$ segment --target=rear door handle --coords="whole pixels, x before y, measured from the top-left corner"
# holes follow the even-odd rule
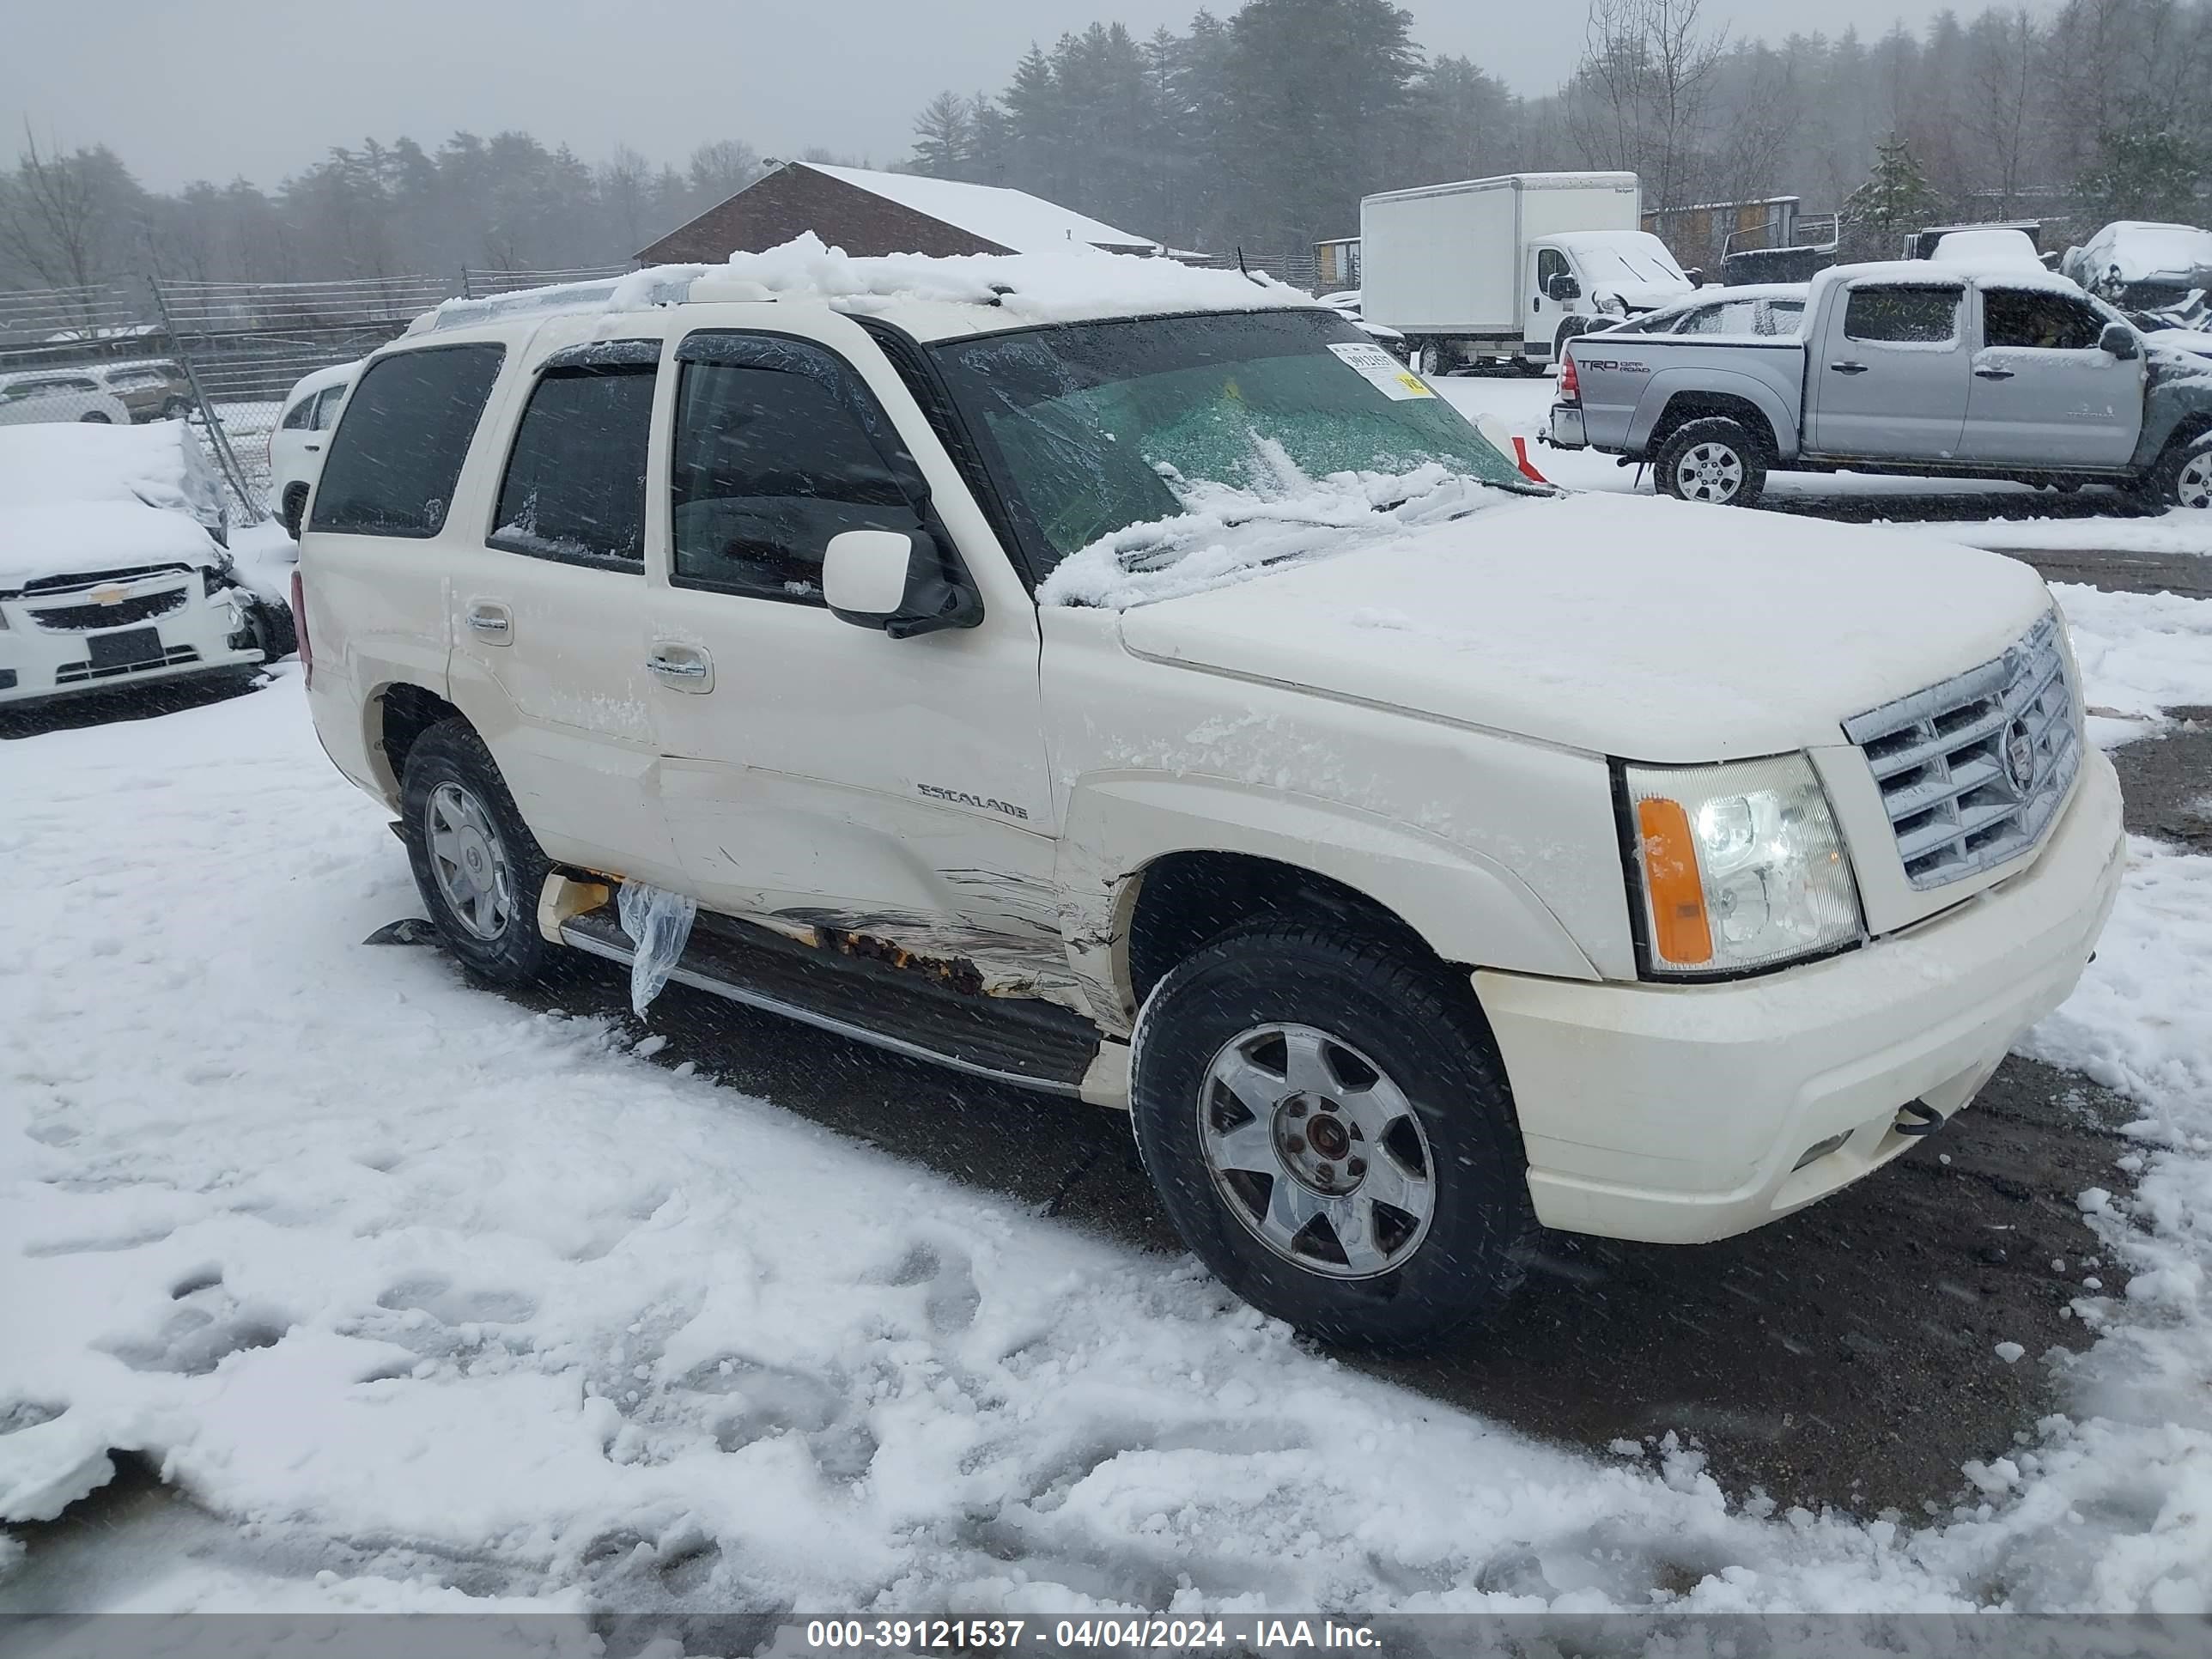
[[[1855,375],[1867,372],[1869,366],[1862,362],[1852,361],[1832,362],[1829,367],[1833,373]]]
[[[511,643],[513,634],[513,621],[511,613],[506,605],[495,602],[477,601],[471,603],[465,615],[465,623],[470,631],[490,644],[505,645]]]
[[[2014,378],[2014,371],[1996,367],[1978,367],[1972,371],[1977,377],[1992,380],[2000,380]]]
[[[305,444],[302,448],[307,453],[319,453],[321,447],[320,444]]]
[[[655,678],[672,689],[696,694],[711,691],[714,681],[712,656],[702,647],[663,641],[656,643],[655,653],[647,659],[646,667]]]

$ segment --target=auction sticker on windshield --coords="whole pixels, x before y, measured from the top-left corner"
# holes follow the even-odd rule
[[[1331,343],[1328,349],[1393,400],[1432,398],[1437,395],[1425,382],[1379,346],[1364,343]]]

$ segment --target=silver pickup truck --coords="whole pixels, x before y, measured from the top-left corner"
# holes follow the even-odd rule
[[[1747,505],[1758,500],[1770,468],[2010,478],[2070,488],[2092,480],[2113,483],[2172,504],[2212,507],[2212,359],[2150,347],[2123,318],[2063,278],[2027,271],[1977,273],[1916,262],[1836,266],[1817,276],[1793,332],[1668,331],[1671,313],[1574,340],[1563,362],[1547,441],[1556,447],[1586,447],[1654,464],[1659,488],[1681,499]]]

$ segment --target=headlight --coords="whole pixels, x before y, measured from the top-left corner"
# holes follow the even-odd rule
[[[1851,944],[1862,936],[1863,924],[1852,872],[1824,793],[1808,757],[1798,754],[1707,768],[1623,767],[1645,931],[1644,967],[1656,976],[1731,973],[1770,967]]]

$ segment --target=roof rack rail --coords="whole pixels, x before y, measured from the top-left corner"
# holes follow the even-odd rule
[[[623,310],[683,303],[689,298],[692,283],[705,272],[706,266],[687,265],[650,268],[616,277],[520,289],[477,299],[451,299],[416,318],[408,331],[411,334],[465,327],[519,316],[563,313]]]

